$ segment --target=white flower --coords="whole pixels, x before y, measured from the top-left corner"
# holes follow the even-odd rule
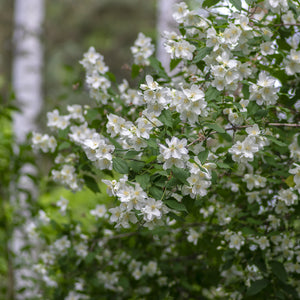
[[[151,221],[155,218],[160,219],[162,215],[162,210],[163,202],[159,200],[156,201],[156,200],[152,198],[148,198],[145,204],[145,208],[144,206],[141,210],[144,214],[144,217],[145,221]]]
[[[260,245],[258,246],[262,249],[260,250],[265,250],[266,248],[270,246],[270,245],[269,241],[266,236],[263,236],[256,240],[256,242]]]
[[[187,140],[185,139],[179,140],[177,137],[173,136],[171,140],[167,139],[166,140],[168,147],[164,146],[165,145],[160,144],[160,151],[164,159],[166,160],[170,158],[181,159],[185,157],[188,153],[188,151],[186,147],[187,143]]]
[[[274,54],[275,50],[274,51],[274,46],[273,42],[264,42],[266,43],[262,43],[260,46],[261,51],[262,55],[267,56],[265,55],[270,55]]]
[[[68,206],[69,201],[63,197],[61,196],[59,201],[56,204],[60,209],[61,214],[64,215],[65,215],[66,211],[66,210]]]
[[[71,243],[68,239],[67,236],[63,236],[63,237],[55,241],[54,245],[55,249],[59,252],[63,252],[67,249],[71,247]]]
[[[292,189],[288,189],[284,190],[280,190],[278,194],[278,199],[282,201],[288,206],[290,206],[298,203],[298,198],[296,194],[294,193]]]
[[[193,229],[191,227],[188,232],[188,235],[187,240],[195,245],[197,245],[198,240],[200,236],[200,234]]]
[[[284,24],[295,24],[296,22],[296,20],[295,20],[293,12],[290,9],[287,13],[282,15],[282,20]],[[289,25],[285,25],[286,29],[287,28],[291,27]]]
[[[240,250],[241,246],[244,245],[244,238],[241,234],[241,232],[236,233],[238,234],[234,233],[230,236],[230,239],[229,248],[235,248],[236,250]]]
[[[95,209],[90,211],[90,214],[96,217],[97,218],[101,218],[105,216],[107,209],[106,211],[106,207],[103,203],[103,205],[97,205]]]

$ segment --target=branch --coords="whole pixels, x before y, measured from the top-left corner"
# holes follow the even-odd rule
[[[272,24],[272,26],[300,26],[300,23],[286,23],[284,24]]]
[[[266,124],[271,126],[286,127],[300,127],[300,124],[296,124],[284,123],[268,123]]]
[[[300,128],[300,124],[288,123],[267,123],[265,124],[270,126],[285,127],[289,127]],[[204,141],[205,140],[210,136],[219,132],[215,131],[214,131],[205,136],[201,135],[201,136],[186,146],[189,147],[198,142]],[[254,125],[244,125],[240,126],[235,126],[223,129],[226,131],[234,130],[235,131],[239,129],[247,128],[252,126]]]

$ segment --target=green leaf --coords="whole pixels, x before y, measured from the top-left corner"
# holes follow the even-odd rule
[[[86,114],[86,117],[87,121],[91,122],[92,121],[96,119],[96,118],[100,116],[100,115],[97,109],[89,109]]]
[[[63,130],[61,129],[59,129],[58,133],[58,137],[62,139],[67,139],[68,137],[68,135],[69,129],[67,128]]]
[[[287,281],[288,277],[287,273],[282,263],[281,263],[277,261],[271,261],[270,264],[273,273],[280,281],[285,282]]]
[[[100,190],[97,183],[93,177],[86,175],[84,175],[83,178],[85,183],[87,187],[95,193],[100,193]]]
[[[154,69],[157,73],[157,75],[163,78],[168,80],[169,78],[169,77],[166,72],[161,63],[159,60],[152,56],[152,57],[149,58],[150,64],[150,66],[154,68]]]
[[[113,82],[116,82],[116,78],[114,74],[110,72],[106,72],[106,74],[109,80]]]
[[[249,89],[249,85],[245,84],[243,84],[242,88],[242,92],[244,96],[244,98],[248,99],[250,95]]]
[[[247,223],[251,224],[260,225],[262,223],[261,220],[252,218],[250,217],[249,217],[245,220],[247,220]]]
[[[295,186],[294,177],[295,176],[291,175],[285,180],[285,183],[290,187],[294,187]]]
[[[147,143],[150,148],[152,148],[157,149],[158,147],[158,146],[157,142],[155,138],[151,138],[147,140]]]
[[[185,221],[183,217],[182,219],[182,217],[177,215],[173,212],[170,211],[167,215],[176,220],[180,222],[184,222]]]
[[[202,7],[210,7],[218,3],[220,0],[205,0],[202,5]]]
[[[202,164],[204,164],[206,162],[209,152],[208,150],[205,150],[203,151],[198,154],[198,157]]]
[[[225,133],[226,131],[221,127],[217,124],[215,123],[205,123],[204,126],[205,126],[216,131],[220,133]]]
[[[228,164],[221,162],[216,162],[216,164],[219,168],[230,169],[231,168]]]
[[[179,202],[175,200],[165,200],[164,202],[168,207],[177,211],[183,211],[188,212],[184,204]]]
[[[160,188],[153,186],[149,189],[150,194],[154,197],[153,198],[157,199],[155,200],[160,200],[162,198],[163,194],[163,190]]]
[[[254,281],[248,289],[246,293],[246,296],[252,296],[257,294],[261,291],[268,286],[269,282],[265,279],[261,279],[261,280]]]
[[[65,141],[59,145],[58,150],[60,151],[66,149],[68,149],[71,145],[72,144],[66,141]]]
[[[269,135],[265,135],[268,139],[277,145],[281,147],[287,147],[287,144],[284,143],[278,140],[274,137]]]
[[[129,165],[129,166],[133,171],[138,172],[142,170],[145,165],[146,164],[142,161],[138,161],[134,160],[136,161],[130,161],[128,165]]]
[[[201,48],[197,50],[197,54],[195,56],[193,60],[193,63],[197,63],[202,60],[203,60],[204,57],[210,53],[211,53],[212,49],[212,47],[203,47],[205,48]]]
[[[209,87],[206,92],[205,95],[205,96],[206,101],[216,100],[220,95],[221,94],[220,91],[218,91],[215,87],[209,86]]]
[[[173,123],[172,116],[172,112],[169,110],[163,110],[161,114],[158,118],[162,123],[168,127],[172,128]]]
[[[113,158],[113,169],[117,172],[121,174],[128,174],[129,168],[128,169],[128,164],[123,159],[116,157],[117,158]]]
[[[179,168],[175,166],[173,166],[172,169],[173,176],[182,183],[188,185],[189,185],[189,184],[186,179],[190,176],[189,172],[184,169]]]
[[[131,159],[136,157],[140,152],[131,150],[126,153],[124,158],[127,159]]]
[[[229,0],[229,1],[236,9],[241,10],[242,8],[241,0]]]
[[[257,113],[256,112],[259,110],[259,106],[255,103],[257,102],[251,101],[250,102],[247,107],[247,113],[248,111],[249,115],[253,115]]]
[[[140,73],[142,69],[139,65],[133,64],[132,67],[131,72],[131,76],[133,79],[137,77]]]
[[[183,60],[181,59],[172,59],[170,63],[170,71],[171,71],[176,68],[176,66]]]
[[[144,174],[142,175],[138,175],[135,177],[136,183],[137,181],[144,190],[147,189],[147,188],[150,184],[150,176],[148,174]]]

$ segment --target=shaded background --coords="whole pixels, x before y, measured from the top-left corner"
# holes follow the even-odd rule
[[[43,43],[44,47],[44,61],[43,78],[44,104],[42,115],[60,105],[72,103],[87,104],[89,100],[87,95],[73,91],[72,85],[84,76],[82,68],[78,62],[91,45],[105,57],[105,61],[110,68],[110,71],[116,75],[117,81],[121,82],[122,78],[130,79],[130,72],[123,66],[132,62],[130,48],[134,42],[139,32],[143,32],[152,38],[154,43],[156,39],[156,0],[46,0],[46,11],[44,25]],[[13,52],[12,34],[13,30],[13,14],[14,0],[0,0],[0,87],[2,95],[8,94],[11,89],[11,71]],[[45,126],[43,120],[46,118],[41,118],[40,123],[41,127]]]

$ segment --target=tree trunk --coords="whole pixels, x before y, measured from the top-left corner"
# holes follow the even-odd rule
[[[14,20],[15,24],[14,41],[15,51],[13,61],[13,72],[12,79],[18,105],[22,112],[18,113],[14,116],[14,130],[18,142],[24,142],[27,134],[36,129],[35,121],[40,112],[42,105],[42,77],[43,53],[42,44],[40,39],[42,31],[42,24],[44,17],[44,0],[15,0],[15,9]]]
[[[13,126],[17,144],[16,147],[16,155],[18,152],[18,145],[26,141],[27,134],[36,130],[36,120],[41,110],[42,104],[42,77],[43,55],[43,49],[41,41],[42,25],[44,18],[44,14],[45,4],[44,0],[15,0],[14,15],[14,31],[13,42],[15,51],[13,56],[12,77],[13,86],[16,97],[16,103],[21,111],[13,116]],[[19,188],[25,189],[34,197],[36,194],[36,188],[34,184],[27,174],[36,174],[36,167],[30,164],[25,164],[22,168],[18,181],[12,183],[11,192],[11,201],[19,208],[14,217],[23,220],[23,225],[15,228],[12,235],[10,248],[14,253],[15,258],[14,265],[21,265],[14,272],[14,289],[17,291],[22,288],[22,293],[16,291],[16,299],[32,299],[36,292],[31,281],[24,279],[23,276],[28,277],[32,277],[31,264],[34,253],[31,251],[22,251],[22,247],[26,246],[28,242],[26,231],[26,227],[31,217],[30,207],[27,203],[27,194],[23,192],[18,192]]]
[[[161,62],[163,67],[165,68],[167,72],[169,72],[169,68],[170,58],[169,54],[165,51],[164,46],[164,39],[162,35],[164,31],[176,31],[177,25],[172,16],[173,8],[174,5],[180,1],[177,0],[157,0],[157,30],[158,34],[157,45],[157,57]]]

